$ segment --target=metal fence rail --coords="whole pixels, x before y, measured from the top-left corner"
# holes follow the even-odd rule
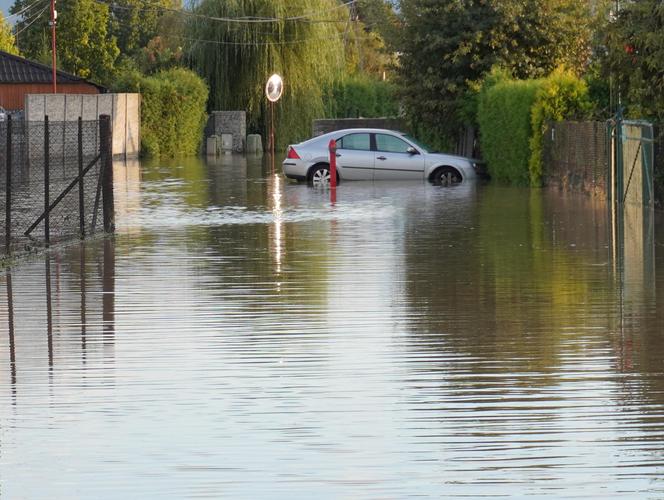
[[[25,122],[11,119],[0,123],[0,205],[5,212],[0,220],[0,254],[9,254],[46,246],[52,243],[86,236],[102,230],[111,231],[113,227],[112,166],[110,117],[103,116],[97,121],[50,122],[47,117],[41,122]]]

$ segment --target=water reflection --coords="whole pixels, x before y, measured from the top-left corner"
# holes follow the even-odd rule
[[[114,330],[114,270],[115,262],[112,242],[108,240],[102,243],[103,250],[84,244],[70,250],[63,255],[54,254],[19,265],[16,269],[7,271],[4,276],[6,294],[4,300],[8,338],[10,381],[12,401],[15,405],[20,393],[21,382],[30,387],[37,382],[39,374],[48,373],[49,384],[53,383],[54,372],[61,359],[68,371],[75,368],[70,364],[76,357],[71,350],[70,339],[63,339],[62,334],[71,335],[77,327],[80,332],[79,357],[81,366],[85,366],[89,334],[96,342],[100,329],[105,333],[104,344],[112,343]],[[79,298],[78,304],[74,299],[77,294]]]
[[[92,241],[19,266],[6,275],[0,315],[10,334],[0,339],[0,490],[7,498],[228,497],[299,497],[366,498],[520,496],[663,496],[661,437],[664,432],[663,307],[662,227],[644,224],[615,244],[607,206],[584,198],[495,186],[436,187],[423,184],[348,183],[339,187],[334,208],[327,192],[289,183],[269,172],[269,159],[227,156],[206,164],[195,159],[137,166],[116,165],[116,178],[122,190],[116,240]]]

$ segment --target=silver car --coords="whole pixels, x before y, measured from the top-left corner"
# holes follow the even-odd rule
[[[346,129],[329,133],[288,147],[287,156],[283,163],[283,171],[286,177],[300,181],[306,181],[315,186],[327,185],[330,179],[329,160],[329,143],[331,139],[336,140],[337,149],[336,153],[337,175],[339,181],[362,180],[427,180],[435,184],[451,185],[474,180],[476,176],[477,163],[468,158],[432,152],[405,133],[381,129]]]

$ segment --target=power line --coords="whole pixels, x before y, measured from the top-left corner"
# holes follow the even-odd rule
[[[45,0],[37,0],[32,3],[20,10],[20,11],[5,17],[5,20],[11,19],[12,17],[16,17],[22,15],[22,14],[38,4],[43,2]]]
[[[249,24],[283,22],[300,21],[315,22],[317,21],[308,19],[322,13],[326,13],[345,8],[355,3],[357,0],[352,0],[328,9],[301,14],[296,16],[284,17],[252,17],[248,16],[238,17],[222,17],[210,16],[185,10],[180,10],[155,4],[147,8],[139,8],[126,6],[111,2],[107,2],[103,0],[95,0],[99,3],[105,4],[112,9],[129,10],[150,11],[154,10],[173,13],[208,20],[229,23],[245,23]]]
[[[16,36],[17,36],[21,33],[27,29],[33,24],[40,19],[41,15],[45,12],[50,8],[50,3],[49,3],[37,14],[35,15],[29,23],[14,34]]]

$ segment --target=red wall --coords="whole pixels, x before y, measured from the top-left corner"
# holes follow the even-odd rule
[[[7,110],[20,110],[24,109],[24,98],[25,94],[52,94],[52,84],[48,84],[0,84],[0,105]],[[67,84],[58,84],[57,89],[58,93],[79,94],[99,94],[100,92],[98,88],[92,85],[85,83],[78,83],[76,84],[71,83]]]

